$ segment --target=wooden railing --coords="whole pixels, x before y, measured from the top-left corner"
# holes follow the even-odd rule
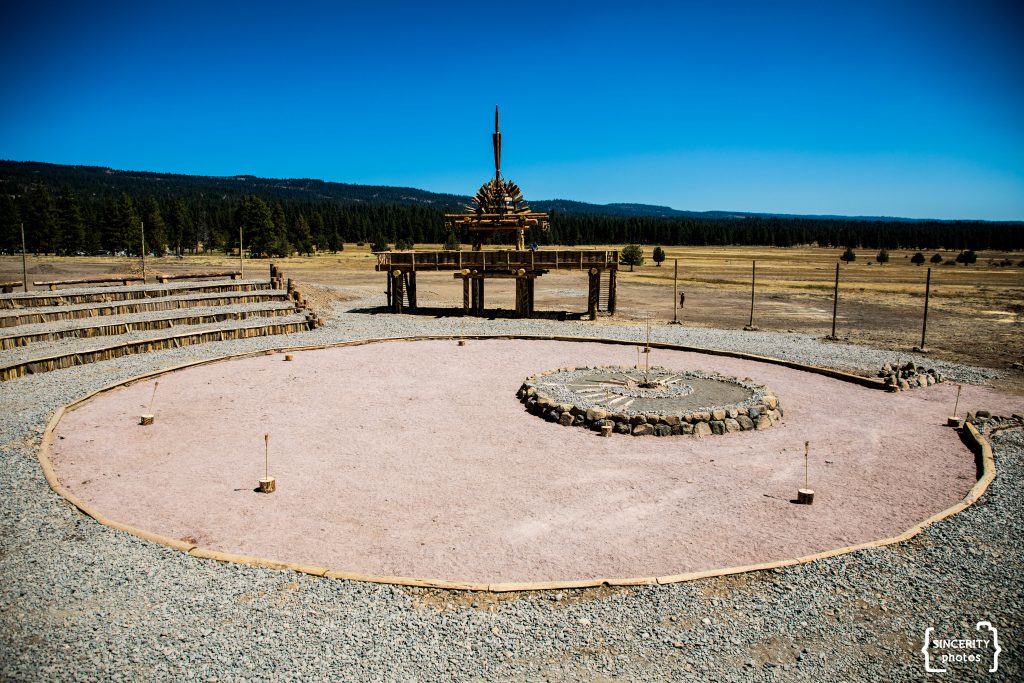
[[[482,270],[541,269],[562,270],[617,267],[620,253],[616,250],[541,250],[535,251],[493,250],[489,251],[427,251],[375,252],[377,257],[377,270],[407,269],[411,271],[428,270],[454,270],[471,269]]]

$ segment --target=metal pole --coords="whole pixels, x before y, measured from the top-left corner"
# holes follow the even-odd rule
[[[839,289],[840,267],[838,261],[836,264],[835,276],[834,299],[831,336],[834,340],[836,337],[836,330],[837,310]]]
[[[142,271],[143,285],[146,281],[146,263],[145,259],[146,253],[145,234],[144,229],[144,221],[140,221],[141,234],[142,260]]]
[[[756,272],[756,260],[752,260],[752,265],[751,295],[750,317],[748,327],[753,328],[754,322],[754,306],[755,294]]]
[[[239,249],[240,271],[239,279],[244,279],[244,274],[243,247],[242,243],[243,229],[241,225],[239,227]]]
[[[23,280],[23,291],[27,293],[28,291],[27,265],[26,246],[23,221],[20,225],[21,232],[22,250]]]
[[[674,259],[674,269],[673,292],[673,324],[678,324],[677,310],[678,304],[678,259]]]
[[[927,271],[926,287],[924,312],[921,343],[920,347],[921,351],[925,350],[926,335],[928,316],[928,310],[930,294],[930,285],[932,268],[930,266]]]

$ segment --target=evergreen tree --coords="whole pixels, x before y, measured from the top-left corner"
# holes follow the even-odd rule
[[[275,253],[280,246],[276,233],[271,211],[267,205],[259,198],[253,195],[247,195],[242,197],[235,214],[235,224],[242,227],[245,247],[253,254],[268,254]],[[237,233],[228,238],[228,243],[238,247],[238,237]]]
[[[850,263],[856,260],[856,254],[851,247],[847,247],[846,249],[840,257],[840,259],[847,263]]]
[[[918,266],[926,262],[926,258],[922,252],[916,252],[910,259],[912,263]]]
[[[84,253],[86,245],[86,230],[81,208],[78,198],[70,186],[64,185],[59,196],[57,210],[58,214],[59,232],[61,236],[61,243],[58,250],[65,254],[71,254]]]
[[[876,260],[881,266],[889,262],[890,258],[889,252],[883,248],[878,253],[876,256]]]
[[[942,255],[938,253],[936,253],[931,257],[930,262],[937,265],[938,264],[942,263],[943,259]]]
[[[291,242],[299,251],[311,256],[313,249],[313,243],[310,226],[305,216],[299,213],[293,223],[293,227],[290,238]]]
[[[622,249],[620,253],[620,259],[622,263],[630,266],[630,271],[633,272],[635,266],[643,265],[644,261],[643,249],[638,244],[629,244]]]
[[[142,219],[145,230],[145,241],[147,250],[158,256],[163,256],[167,250],[167,235],[166,226],[158,202],[150,196],[142,203]]]
[[[666,258],[666,254],[662,247],[658,246],[653,249],[652,258],[659,268]]]
[[[33,189],[28,198],[28,210],[24,218],[27,249],[31,251],[48,253],[52,252],[56,253],[59,238],[56,209],[53,198],[43,185],[37,184]]]
[[[443,249],[449,251],[461,251],[461,245],[454,231],[449,231],[443,246]]]
[[[371,244],[370,248],[372,252],[382,252],[390,250],[388,244],[382,232],[378,231],[375,235]]]
[[[20,221],[18,207],[13,198],[4,192],[0,197],[0,254],[11,254],[20,253],[21,248]]]
[[[966,266],[969,266],[971,264],[976,263],[977,259],[977,254],[972,250],[965,250],[960,253],[956,258],[956,262],[962,263]]]
[[[168,223],[169,238],[174,247],[177,254],[181,256],[186,248],[194,254],[197,249],[198,238],[192,216],[184,199],[176,199],[172,205]]]

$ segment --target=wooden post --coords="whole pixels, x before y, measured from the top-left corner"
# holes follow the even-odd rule
[[[517,275],[516,280],[516,317],[528,317],[528,292],[527,279],[522,275]]]
[[[145,259],[146,253],[146,248],[144,226],[144,221],[140,221],[141,239],[141,255],[142,259],[141,264],[143,285],[146,281],[146,263]]]
[[[947,425],[957,428],[961,427],[958,415],[958,407],[962,386],[963,385],[957,385],[957,393],[953,414],[947,418]]]
[[[404,303],[404,280],[402,270],[396,270],[391,272],[394,280],[392,294],[392,312],[401,314]]]
[[[536,278],[529,278],[527,281],[527,313],[529,317],[532,317],[534,312],[534,299]]]
[[[276,483],[275,479],[269,476],[269,434],[265,434],[265,477],[259,480],[259,488],[260,492],[269,494],[274,492],[276,489]]]
[[[617,268],[609,271],[609,279],[608,284],[609,288],[608,305],[610,314],[614,315],[616,308],[617,280]]]
[[[386,274],[387,283],[386,294],[386,304],[388,308],[391,308],[393,304],[392,301],[392,275],[390,270]]]
[[[837,310],[839,289],[840,267],[838,260],[836,264],[835,275],[834,296],[834,300],[832,322],[832,328],[830,338],[832,339],[836,339],[836,332]]]
[[[798,494],[797,503],[802,504],[809,505],[813,504],[814,492],[809,486],[808,470],[809,448],[809,441],[805,441],[805,484],[803,488],[798,489]]]
[[[921,351],[925,351],[926,347],[926,336],[928,317],[928,313],[930,293],[930,285],[932,268],[930,266],[927,271],[926,287],[922,333],[920,348]]]
[[[155,396],[159,382],[155,382],[153,391],[151,396],[151,400],[146,414],[141,415],[140,421],[140,425],[146,426],[148,425],[152,425],[154,421],[153,406],[155,400]]]
[[[678,259],[674,259],[673,295],[673,319],[671,324],[681,324],[678,318]]]
[[[592,320],[596,320],[600,293],[600,271],[595,268],[591,268],[588,275],[588,314]]]
[[[239,269],[240,275],[240,279],[244,279],[244,271],[243,248],[243,229],[241,225],[239,227],[239,253],[240,265]]]
[[[462,276],[463,290],[463,306],[464,312],[469,312],[471,305],[471,295],[470,291],[471,281],[467,274]]]
[[[750,315],[747,329],[754,330],[754,307],[755,297],[756,275],[756,260],[752,260],[751,296]]]
[[[415,271],[413,271],[408,274],[409,310],[414,310],[418,307],[417,300],[417,284]]]
[[[27,264],[26,245],[23,221],[20,225],[21,231],[22,253],[23,279],[22,283],[23,285],[23,291],[27,293],[28,291]]]
[[[479,290],[478,299],[479,310],[481,314],[485,309],[485,280],[482,276],[478,280],[478,288]]]

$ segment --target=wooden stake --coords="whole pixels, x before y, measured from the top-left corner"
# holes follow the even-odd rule
[[[141,239],[141,257],[142,279],[144,285],[146,281],[146,248],[144,226],[144,221],[140,221]]]
[[[263,493],[273,493],[276,489],[276,480],[269,476],[269,434],[264,434],[265,446],[265,477],[259,480],[259,490]]]
[[[678,311],[678,259],[674,259],[673,295],[673,317],[672,324],[680,324],[677,313]]]
[[[957,394],[953,414],[947,418],[947,425],[958,429],[961,425],[958,415],[958,408],[959,400],[962,388],[962,385],[957,385]]]
[[[239,253],[240,265],[239,269],[240,273],[240,279],[244,279],[244,269],[243,248],[243,244],[242,240],[243,236],[243,228],[240,224],[239,229]]]
[[[140,420],[140,425],[147,426],[152,425],[154,421],[153,406],[155,400],[155,396],[159,382],[155,382],[153,392],[151,396],[151,400],[146,414],[141,415]]]
[[[805,441],[805,484],[804,488],[798,489],[798,493],[797,502],[800,504],[809,505],[813,504],[814,492],[813,490],[809,488],[808,466],[809,452],[809,441]]]
[[[928,316],[928,312],[930,293],[930,285],[932,268],[930,266],[927,271],[926,286],[924,310],[922,333],[920,348],[921,351],[925,351],[926,335]]]
[[[23,291],[27,293],[28,291],[27,264],[26,245],[24,229],[24,223],[20,224],[21,231],[22,253],[23,279],[22,283],[23,285]]]
[[[754,326],[754,308],[755,294],[756,272],[756,259],[752,263],[751,297],[750,316],[748,326],[752,330]]]
[[[836,340],[836,328],[837,312],[839,288],[840,266],[838,262],[836,264],[835,276],[834,297],[831,338]]]

